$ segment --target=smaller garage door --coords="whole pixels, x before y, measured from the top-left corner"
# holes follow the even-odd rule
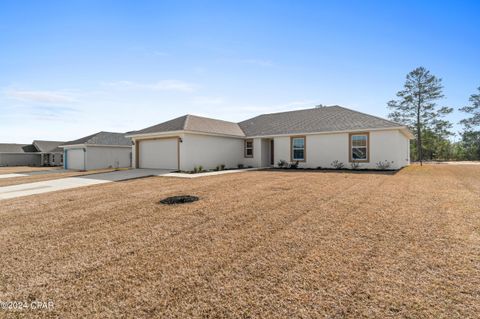
[[[79,170],[85,170],[85,154],[84,149],[67,149],[66,152],[65,165],[66,169]]]
[[[169,138],[167,139],[159,139],[151,140],[139,141],[138,145],[139,149],[139,168],[162,169],[169,169],[174,170],[178,169],[178,144],[177,146],[178,141],[177,138]]]

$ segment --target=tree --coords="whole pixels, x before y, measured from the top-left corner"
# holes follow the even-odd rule
[[[398,100],[392,100],[388,102],[388,107],[393,111],[389,114],[389,118],[396,122],[409,126],[412,130],[416,138],[416,143],[417,159],[422,165],[423,156],[422,133],[426,130],[435,131],[439,122],[443,121],[443,127],[448,127],[448,121],[441,119],[447,114],[451,113],[454,109],[447,107],[438,107],[436,102],[444,97],[443,92],[442,80],[434,76],[425,67],[419,67],[407,74],[403,90],[396,93]]]
[[[462,133],[462,146],[464,149],[465,159],[470,160],[479,160],[480,158],[480,87],[477,89],[479,92],[478,94],[472,94],[469,99],[471,105],[465,106],[459,109],[460,111],[471,115],[470,117],[462,120],[459,122],[464,126],[464,130]]]
[[[478,87],[479,94],[472,94],[469,99],[471,103],[471,105],[467,106],[465,106],[459,109],[461,111],[471,115],[471,117],[469,118],[464,119],[459,122],[463,125],[464,125],[466,131],[471,131],[474,127],[479,126],[480,126],[480,87]]]

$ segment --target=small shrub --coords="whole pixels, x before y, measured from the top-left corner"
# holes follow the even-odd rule
[[[287,168],[288,166],[288,165],[287,161],[283,160],[279,160],[277,164],[278,167],[283,168]]]
[[[225,164],[221,164],[220,166],[220,170],[225,170]]]
[[[351,168],[354,170],[359,169],[360,167],[360,163],[356,161],[353,161],[351,164]]]
[[[292,169],[297,169],[299,164],[299,161],[295,161],[297,162],[291,163],[289,164],[289,168]]]
[[[344,163],[337,160],[336,160],[332,162],[331,165],[333,167],[336,169],[340,170],[340,169],[344,168]]]
[[[390,161],[384,160],[386,161],[380,161],[376,163],[377,168],[381,170],[385,170],[389,169],[394,162],[395,161],[388,162]]]
[[[318,170],[322,170],[322,168],[323,167],[319,166],[315,168]]]
[[[195,166],[193,172],[194,173],[199,173],[204,172],[203,166],[201,165],[197,165],[199,166]]]
[[[238,169],[243,169],[244,168],[244,164],[239,164],[237,165]]]

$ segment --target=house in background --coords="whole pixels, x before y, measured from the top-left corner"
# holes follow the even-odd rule
[[[381,118],[338,106],[330,106],[262,115],[237,123],[190,115],[187,115],[134,132],[130,132],[127,136],[133,139],[133,167],[180,170],[191,170],[200,165],[205,169],[212,169],[223,163],[226,167],[236,167],[240,164],[245,166],[258,167],[275,166],[279,161],[298,162],[300,167],[309,168],[331,168],[333,162],[338,161],[349,169],[351,163],[358,163],[360,168],[377,169],[379,162],[388,163],[390,169],[399,169],[410,164],[409,143],[413,136],[406,126]]]
[[[61,166],[62,164],[63,151],[58,146],[63,142],[55,141],[44,141],[36,140],[31,144],[8,144],[6,143],[0,144],[0,166]]]
[[[131,139],[126,137],[124,133],[115,133],[102,131],[76,140],[64,143],[60,146],[63,150],[64,168],[74,170],[88,170],[108,168],[120,168],[131,167],[132,148],[131,143]]]
[[[41,158],[40,161],[42,166],[63,166],[63,150],[58,146],[65,142],[57,141],[34,140],[32,144],[40,154]]]
[[[41,166],[41,157],[36,148],[31,144],[22,144],[4,143],[0,143],[0,166]]]

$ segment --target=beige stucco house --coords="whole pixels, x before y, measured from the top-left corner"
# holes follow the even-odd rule
[[[379,168],[378,162],[388,163],[390,169],[399,169],[410,164],[409,141],[413,136],[407,127],[391,121],[338,106],[330,106],[302,110],[262,115],[237,123],[190,115],[184,116],[127,134],[132,140],[132,166],[136,168],[147,168],[189,171],[200,165],[205,169],[212,169],[223,163],[228,169],[241,165],[255,167],[269,167],[278,165],[279,161],[298,162],[301,168],[332,168],[332,163],[336,161],[344,164],[344,168],[350,168],[353,162],[359,163],[359,168],[372,169]]]

